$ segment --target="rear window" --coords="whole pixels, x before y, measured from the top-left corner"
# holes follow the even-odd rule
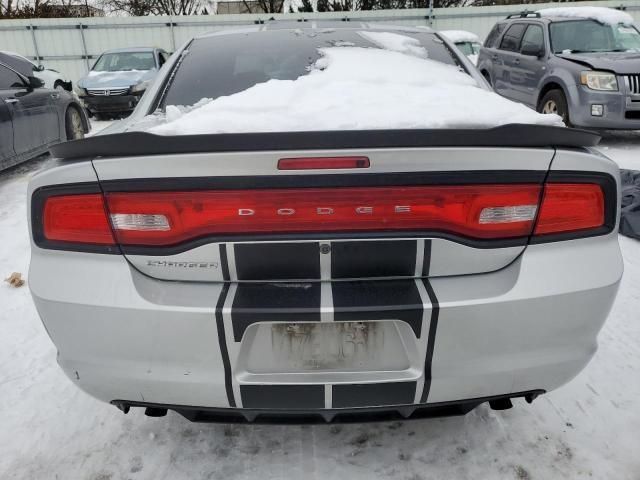
[[[494,48],[496,45],[499,37],[502,33],[506,27],[506,23],[497,23],[490,32],[485,41],[484,46],[488,48]]]
[[[525,29],[527,25],[521,23],[517,23],[509,27],[501,41],[500,48],[501,50],[514,51],[518,51],[520,46],[520,42],[523,35]]]
[[[191,106],[204,99],[214,99],[244,91],[257,84],[273,80],[293,80],[311,73],[321,56],[319,49],[334,47],[354,47],[381,48],[358,31],[350,29],[317,29],[313,30],[277,30],[246,34],[233,34],[207,37],[194,40],[188,48],[188,52],[176,72],[160,106],[172,105]],[[438,37],[429,32],[393,31],[398,34],[418,40],[420,45],[412,48],[423,49],[427,58],[451,65],[457,65],[457,59]]]

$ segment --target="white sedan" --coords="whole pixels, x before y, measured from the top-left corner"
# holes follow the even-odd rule
[[[477,63],[477,58],[481,45],[479,38],[476,34],[462,30],[447,30],[439,32],[445,36],[456,45],[457,48],[475,64]]]
[[[44,82],[44,87],[54,89],[64,89],[72,92],[72,86],[71,81],[66,78],[63,74],[55,70],[46,68],[42,65],[37,64],[25,57],[17,53],[11,52],[2,52],[7,54],[27,61],[33,65],[34,76]]]

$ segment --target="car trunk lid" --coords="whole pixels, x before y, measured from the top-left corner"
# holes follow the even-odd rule
[[[530,235],[543,184],[554,153],[553,148],[430,147],[424,148],[330,149],[199,153],[98,158],[93,161],[120,248],[134,267],[153,278],[184,281],[303,282],[326,280],[397,279],[490,272],[505,267],[522,253]]]

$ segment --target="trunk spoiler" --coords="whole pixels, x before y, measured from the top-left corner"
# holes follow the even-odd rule
[[[60,159],[73,159],[103,157],[116,157],[220,152],[304,150],[319,149],[408,148],[462,146],[467,147],[563,147],[578,148],[598,145],[601,136],[590,131],[559,127],[524,124],[509,124],[488,129],[424,129],[324,131],[248,133],[237,133],[167,136],[141,132],[129,132],[96,136],[55,145],[49,150],[53,156]]]

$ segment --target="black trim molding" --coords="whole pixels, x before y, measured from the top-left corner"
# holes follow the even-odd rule
[[[63,159],[148,155],[169,155],[173,154],[295,150],[318,149],[390,148],[459,147],[584,147],[597,145],[601,137],[593,132],[569,128],[523,124],[510,124],[488,129],[430,129],[323,131],[291,132],[237,133],[165,136],[142,132],[130,132],[95,136],[59,144],[50,149],[52,156]]]

